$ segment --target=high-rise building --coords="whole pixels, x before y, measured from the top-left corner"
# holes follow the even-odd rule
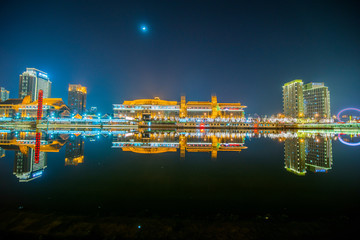
[[[83,163],[84,157],[84,140],[83,140],[81,135],[79,136],[72,136],[66,146],[65,153],[65,165],[78,165],[79,163]],[[74,139],[71,138],[74,137]]]
[[[284,84],[283,89],[283,108],[284,114],[286,117],[290,117],[295,118],[302,117],[304,116],[303,85],[303,81],[298,79]]]
[[[85,112],[86,108],[86,102],[87,88],[78,84],[69,84],[68,97],[68,106],[70,110],[71,113],[78,114],[82,114]]]
[[[4,88],[2,86],[0,89],[0,101],[2,101],[2,102],[7,100],[8,98],[9,100],[9,94],[10,92]]]
[[[26,68],[26,71],[24,72],[20,75],[19,88],[19,98],[23,98],[30,94],[31,98],[31,101],[36,101],[38,98],[38,93],[40,89],[43,90],[43,98],[50,98],[51,96],[51,84],[52,84],[47,74],[47,73],[44,72],[34,68]]]
[[[305,117],[310,118],[329,118],[331,117],[330,112],[330,93],[328,89],[328,87],[324,86],[324,83],[308,83],[303,86],[304,106],[304,111]]]

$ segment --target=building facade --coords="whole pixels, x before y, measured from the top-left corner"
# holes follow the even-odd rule
[[[330,106],[330,93],[328,89],[328,87],[324,86],[324,83],[308,83],[303,86],[304,106],[304,111],[305,117],[310,118],[329,118],[331,117]]]
[[[9,99],[3,102],[0,102],[0,117],[21,118],[37,118],[38,101],[31,102],[30,96],[29,95],[23,99]],[[43,98],[43,111],[42,116],[43,118],[54,117],[59,117],[64,111],[68,111],[68,107],[65,104],[61,98]]]
[[[43,90],[43,98],[50,98],[51,96],[51,84],[52,84],[47,74],[47,73],[44,72],[34,68],[26,68],[26,71],[24,72],[20,75],[19,86],[19,98],[23,99],[24,98],[29,95],[30,95],[31,99],[31,101],[36,101],[38,98],[38,93],[40,89]]]
[[[9,100],[9,96],[10,92],[4,88],[2,86],[0,89],[0,101],[2,102],[7,100],[8,98]]]
[[[69,84],[68,95],[68,106],[70,110],[70,113],[77,114],[81,114],[85,113],[86,107],[86,102],[87,88],[78,84]]]
[[[284,115],[287,117],[295,118],[304,117],[304,109],[303,88],[303,84],[302,80],[298,79],[284,84],[283,89],[283,107]]]
[[[212,101],[192,101],[186,102],[186,99],[183,95],[180,102],[174,101],[166,101],[158,98],[150,99],[142,99],[131,101],[124,101],[123,104],[113,104],[114,116],[116,118],[126,118],[128,117],[136,119],[151,120],[174,120],[177,118],[201,118],[206,119],[225,118],[240,119],[244,118],[244,106],[239,103],[217,103],[217,96],[212,96]]]

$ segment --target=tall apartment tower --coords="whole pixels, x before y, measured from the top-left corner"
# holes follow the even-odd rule
[[[328,89],[328,87],[324,86],[324,83],[308,83],[303,86],[304,106],[304,111],[305,117],[310,118],[329,118],[331,117],[330,112],[330,93]]]
[[[303,87],[303,81],[298,79],[284,84],[283,89],[283,108],[284,114],[286,117],[290,117],[295,118],[302,117],[304,116],[304,112]]]
[[[79,84],[69,84],[68,99],[68,106],[70,110],[71,113],[77,114],[81,114],[85,113],[86,106],[86,102],[87,88],[82,86]]]
[[[40,89],[43,90],[43,98],[50,98],[51,96],[51,84],[52,84],[47,74],[47,73],[44,72],[34,68],[26,68],[26,71],[24,72],[20,75],[19,88],[19,98],[24,98],[25,96],[30,95],[31,97],[31,101],[36,101],[38,98],[38,93]]]
[[[2,86],[0,89],[0,101],[2,102],[7,100],[8,98],[9,100],[9,94],[10,92],[4,88]]]

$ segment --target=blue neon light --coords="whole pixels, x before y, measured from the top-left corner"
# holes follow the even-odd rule
[[[346,145],[351,146],[360,146],[360,142],[356,143],[350,143],[345,141],[341,138],[341,134],[338,134],[338,138],[340,142]]]

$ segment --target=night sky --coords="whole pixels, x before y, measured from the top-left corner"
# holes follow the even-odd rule
[[[331,93],[332,115],[346,107],[360,107],[360,13],[355,1],[194,1],[74,1],[1,1],[0,10],[0,85],[10,90],[10,98],[18,98],[19,75],[29,66],[48,72],[52,82],[52,97],[62,97],[66,103],[68,83],[78,83],[88,87],[88,107],[97,106],[101,112],[112,112],[112,104],[134,99],[159,97],[168,100],[180,100],[180,95],[185,94],[188,100],[210,100],[211,94],[216,94],[220,102],[240,102],[247,106],[246,113],[271,114],[282,112],[282,85],[286,82],[299,78],[306,82],[325,82]],[[147,31],[142,31],[142,25],[147,26]]]

